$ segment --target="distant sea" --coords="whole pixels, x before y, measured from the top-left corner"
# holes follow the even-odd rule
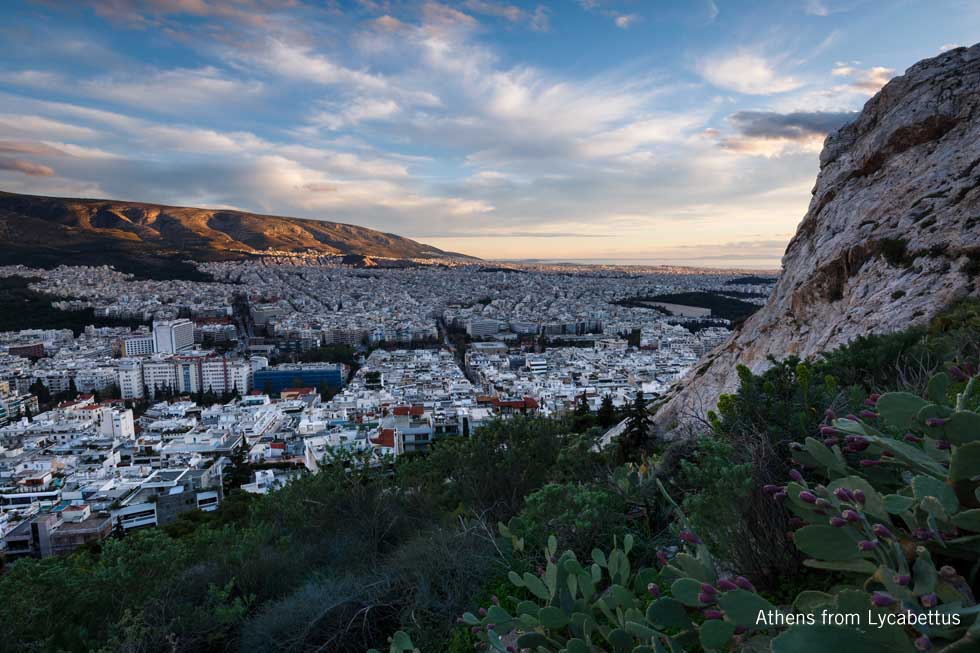
[[[561,258],[549,259],[541,258],[539,259],[499,259],[504,262],[523,263],[530,264],[537,263],[555,265],[565,264],[574,265],[601,265],[624,266],[680,266],[704,268],[731,269],[748,269],[770,271],[779,271],[780,263],[767,258],[750,258],[734,260],[730,259],[706,259],[702,258],[680,259],[634,258]]]

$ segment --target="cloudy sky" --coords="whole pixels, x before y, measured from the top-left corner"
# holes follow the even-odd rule
[[[405,235],[448,249],[491,258],[644,259],[717,265],[775,266],[808,203],[824,134],[845,122],[884,82],[918,60],[980,36],[980,4],[972,0],[694,0],[407,1],[251,0],[4,0],[0,16],[0,189],[16,192],[123,199],[247,210],[355,223]]]

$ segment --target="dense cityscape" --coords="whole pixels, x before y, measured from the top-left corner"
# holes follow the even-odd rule
[[[29,328],[0,332],[0,544],[7,559],[60,554],[127,530],[168,524],[188,510],[214,511],[224,498],[228,468],[245,469],[244,492],[266,493],[300,474],[313,473],[340,452],[358,452],[365,464],[381,466],[406,453],[423,451],[441,438],[466,436],[489,422],[518,414],[560,417],[580,408],[622,410],[639,393],[648,400],[659,395],[729,334],[733,320],[706,307],[720,300],[723,314],[733,302],[750,311],[765,301],[773,279],[698,269],[384,261],[348,265],[333,257],[276,257],[198,265],[212,281],[142,280],[108,267],[0,268],[0,279],[29,280],[28,288],[65,315],[93,315],[95,321],[78,329]],[[672,298],[701,298],[687,306]],[[97,326],[108,320],[130,326]]]

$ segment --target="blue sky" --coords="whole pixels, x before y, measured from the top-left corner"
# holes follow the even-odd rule
[[[468,0],[453,2],[250,0],[82,0],[76,2],[6,0],[0,14],[0,190],[219,207],[350,222],[401,234],[449,249],[495,258],[639,258],[716,265],[774,266],[808,205],[824,134],[848,120],[881,85],[920,59],[975,41],[980,31],[980,3],[967,0],[921,2],[841,0],[726,1],[558,0],[543,2]]]

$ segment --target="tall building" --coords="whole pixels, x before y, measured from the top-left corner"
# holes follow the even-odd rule
[[[118,384],[120,391],[120,395],[122,399],[141,399],[144,397],[143,382],[143,372],[140,360],[126,360],[120,362],[117,368]]]
[[[149,335],[132,336],[123,339],[121,353],[123,357],[148,356],[154,354],[154,335]]]
[[[177,381],[176,367],[172,361],[168,360],[156,360],[143,362],[142,370],[143,383],[149,391],[151,397],[155,397],[158,390],[170,389],[174,391],[178,390]]]
[[[192,321],[185,319],[163,321],[153,321],[153,335],[156,353],[178,353],[193,348],[194,344],[194,325]]]

